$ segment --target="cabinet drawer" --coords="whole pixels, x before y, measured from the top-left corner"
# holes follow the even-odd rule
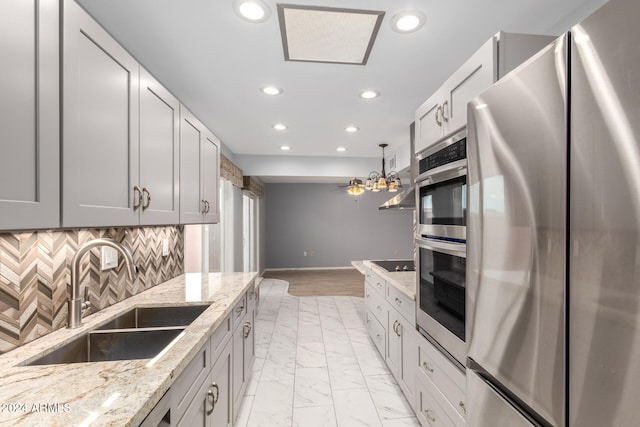
[[[230,338],[232,334],[232,328],[231,315],[228,315],[224,320],[218,327],[214,332],[211,337],[211,353],[212,361],[216,360],[223,349],[225,344]]]
[[[464,374],[450,362],[432,345],[427,340],[421,339],[419,346],[419,367],[420,371],[429,378],[442,393],[461,417],[466,418],[466,379]]]
[[[378,350],[384,359],[386,352],[386,330],[374,315],[372,315],[371,311],[367,309],[366,313],[366,317],[367,329],[372,340],[378,349]]]
[[[172,413],[172,418],[179,419],[196,396],[201,386],[207,377],[211,367],[211,357],[210,342],[208,341],[198,352],[194,358],[176,380],[171,387]],[[175,415],[173,409],[176,408]]]
[[[233,322],[233,326],[234,332],[243,322],[244,317],[247,312],[247,295],[245,292],[240,301],[236,305],[232,313]]]
[[[389,304],[397,309],[399,313],[409,321],[409,323],[415,326],[416,317],[415,312],[415,308],[416,302],[405,294],[397,289],[392,284],[387,287],[387,294],[386,299]]]
[[[385,289],[386,283],[384,279],[383,279],[375,273],[369,270],[365,277],[365,283],[371,285],[374,290],[379,293],[379,295],[384,297],[385,293]]]
[[[450,408],[450,404],[430,380],[422,375],[418,375],[416,379],[416,414],[422,426],[427,427],[463,427],[465,423],[464,419],[456,415],[457,413]],[[454,414],[453,418],[449,415]]]
[[[385,325],[387,322],[387,306],[386,302],[382,296],[378,293],[372,285],[367,284],[365,287],[365,302],[366,306],[373,314],[381,324]]]

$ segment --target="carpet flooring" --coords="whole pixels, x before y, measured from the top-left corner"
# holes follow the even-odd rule
[[[277,279],[289,282],[288,293],[293,296],[303,297],[310,296],[343,296],[364,297],[364,275],[354,268],[350,269],[295,270],[288,270],[266,271],[263,276],[265,278]]]

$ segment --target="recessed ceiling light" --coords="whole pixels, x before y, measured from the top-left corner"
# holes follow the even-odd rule
[[[391,22],[391,26],[394,31],[401,33],[408,33],[416,31],[421,28],[424,24],[426,20],[426,16],[422,12],[415,10],[411,10],[398,13],[392,18]]]
[[[276,130],[280,130],[278,131],[286,130],[287,128],[287,126],[281,123],[276,123],[278,124],[274,124],[273,127]]]
[[[351,133],[357,132],[360,129],[357,127],[353,126],[349,126],[345,128],[345,131]]]
[[[345,147],[338,147],[336,150],[336,151],[341,152],[345,152],[347,151]]]
[[[364,99],[372,99],[378,97],[380,93],[378,91],[370,90],[366,90],[360,93],[360,97]]]
[[[260,88],[261,92],[267,95],[271,95],[273,96],[281,94],[283,91],[282,89],[274,86],[267,86]]]
[[[284,145],[280,146],[280,148],[282,151],[287,151],[291,150],[291,147],[287,145]]]
[[[233,9],[240,17],[249,22],[258,23],[266,21],[269,17],[271,13],[269,6],[261,0],[235,0],[233,3]]]

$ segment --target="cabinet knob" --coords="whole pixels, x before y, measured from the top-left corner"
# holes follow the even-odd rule
[[[144,199],[144,195],[146,194],[146,202],[147,203],[143,204],[142,209],[143,211],[150,207],[151,198],[149,190],[145,187],[143,187],[142,190],[142,199]]]
[[[396,296],[395,301],[396,303],[401,305],[402,303],[402,301],[398,298]]]
[[[423,362],[423,366],[426,371],[433,373],[434,371],[434,370],[427,362]]]
[[[466,408],[464,402],[460,401],[459,404],[460,410],[461,408],[462,413],[466,415]]]

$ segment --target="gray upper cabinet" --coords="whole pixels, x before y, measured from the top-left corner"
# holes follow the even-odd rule
[[[446,80],[440,88],[423,104],[417,109],[415,118],[416,126],[415,152],[418,153],[439,140],[466,126],[466,107],[468,102],[552,41],[555,37],[545,36],[499,32],[486,42]]]
[[[218,197],[219,169],[219,141],[191,112],[181,105],[180,116],[180,223],[184,224],[197,223],[214,223],[219,221]]]
[[[0,55],[2,59],[2,77],[0,81],[0,213],[0,230],[10,230],[59,227],[59,49],[58,0],[1,0],[0,5]]]
[[[65,0],[63,15],[63,107],[62,136],[63,140],[62,177],[62,226],[69,227],[128,225],[138,225],[138,212],[133,207],[139,204],[139,193],[133,189],[138,185],[139,170],[138,101],[139,67],[137,62],[98,24],[72,0]]]
[[[175,224],[179,223],[179,119],[179,101],[145,70],[140,68],[140,110],[139,119],[140,145],[139,186],[135,191],[142,195],[140,210],[140,223],[144,225]]]

